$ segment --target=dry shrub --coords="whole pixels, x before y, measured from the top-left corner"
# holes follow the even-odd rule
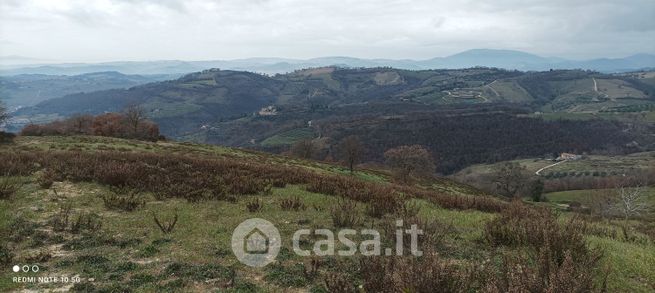
[[[394,188],[404,194],[410,194],[415,197],[424,199],[434,203],[445,209],[460,210],[467,210],[471,209],[486,212],[499,212],[507,206],[507,202],[488,196],[478,196],[456,195],[443,193],[431,190],[427,190],[412,186],[395,185]]]
[[[396,231],[400,229],[403,230],[402,237],[403,237],[402,241],[404,248],[407,252],[411,247],[412,240],[410,234],[404,232],[409,229],[416,224],[416,228],[422,230],[423,234],[418,236],[418,240],[417,247],[421,250],[429,251],[441,245],[447,235],[452,234],[457,231],[453,225],[441,222],[435,219],[428,219],[416,216],[412,216],[414,217],[402,218],[402,226],[399,226],[395,219],[387,219],[384,224],[385,239],[396,239]]]
[[[16,178],[6,176],[2,176],[1,178],[0,176],[0,199],[9,199],[17,192],[21,185],[21,181]]]
[[[72,206],[70,205],[66,205],[62,207],[60,207],[60,211],[51,219],[51,223],[54,231],[62,231],[66,230],[69,224],[70,219],[72,210]]]
[[[102,226],[102,220],[100,216],[94,213],[81,212],[78,216],[74,218],[70,225],[70,231],[73,233],[79,233],[83,231],[94,232],[99,230]]]
[[[39,173],[36,179],[37,184],[42,188],[45,189],[49,189],[57,178],[56,172],[51,169],[45,169],[45,170]]]
[[[354,285],[353,281],[348,278],[345,274],[333,273],[328,273],[324,279],[324,283],[326,288],[328,292],[335,293],[357,293],[362,292]]]
[[[178,220],[178,213],[176,212],[173,217],[174,218],[169,221],[161,221],[156,214],[153,211],[152,216],[153,214],[153,219],[155,223],[159,228],[162,232],[164,234],[170,234],[173,230]]]
[[[263,205],[259,198],[255,198],[255,199],[251,201],[246,203],[246,207],[247,211],[253,213],[261,211],[263,207]]]
[[[410,186],[365,181],[348,176],[318,174],[303,168],[270,164],[263,162],[256,162],[230,157],[193,157],[176,154],[140,153],[126,152],[116,151],[82,152],[62,151],[0,152],[0,172],[5,172],[11,175],[28,175],[39,169],[52,170],[57,180],[86,181],[96,182],[112,186],[140,188],[145,192],[152,192],[159,200],[174,197],[195,201],[214,199],[223,200],[249,194],[269,195],[273,187],[289,184],[307,184],[307,190],[325,194],[339,196],[366,203],[373,203],[372,213],[377,216],[398,210],[397,200],[387,201],[391,197],[400,194],[407,198],[412,197],[425,199],[448,209],[474,209],[487,212],[497,212],[503,209],[505,202],[487,196],[457,196]]]
[[[489,277],[486,281],[484,292],[594,292],[606,292],[605,285],[605,281],[599,286],[594,285],[594,268],[597,264],[599,256],[586,259],[581,262],[576,262],[569,251],[565,252],[563,262],[559,264],[553,260],[552,251],[548,248],[541,250],[536,260],[532,257],[521,256],[517,257],[505,257],[501,265],[500,272],[489,272]],[[607,273],[603,276],[607,279]]]
[[[500,273],[492,276],[487,290],[494,292],[522,291],[533,292],[587,292],[594,288],[593,278],[602,255],[600,251],[588,249],[584,239],[585,223],[574,217],[562,226],[558,223],[556,215],[550,209],[530,207],[516,200],[496,218],[487,224],[484,231],[485,238],[488,243],[495,246],[521,246],[529,248],[530,255],[517,258],[506,258]]]
[[[24,176],[29,175],[37,170],[39,168],[34,164],[41,159],[39,155],[33,152],[23,151],[16,151],[6,152],[0,152],[1,161],[0,159],[0,174],[4,174],[8,176]]]
[[[420,205],[415,201],[408,200],[403,203],[398,212],[398,214],[402,219],[413,218],[411,217],[416,217],[420,211]]]
[[[145,205],[145,201],[139,190],[134,189],[127,187],[122,188],[114,188],[109,192],[105,193],[101,196],[103,200],[105,207],[110,210],[120,210],[129,212],[137,210]]]
[[[369,201],[366,211],[366,214],[372,217],[380,218],[387,214],[394,213],[400,211],[403,207],[404,202],[404,198],[402,195],[389,190],[390,193],[386,193],[380,194],[380,197],[373,200]]]
[[[406,197],[413,197],[425,199],[439,205],[444,208],[449,209],[463,210],[472,209],[488,212],[500,212],[507,204],[506,202],[493,198],[485,196],[462,196],[443,193],[412,186],[393,184],[383,184],[359,180],[351,177],[343,176],[313,176],[310,181],[307,187],[307,191],[340,196],[363,202],[371,202],[389,198],[390,195],[397,194],[402,194]]]
[[[470,266],[462,265],[440,258],[436,253],[426,253],[421,257],[405,257],[399,256],[387,257],[379,256],[362,258],[361,269],[364,291],[369,292],[393,293],[400,292],[436,292],[465,292],[472,291],[477,284],[477,272]]]
[[[298,196],[294,196],[296,197],[283,199],[280,203],[280,205],[281,209],[287,211],[291,210],[296,211],[304,210],[307,208],[306,207],[302,201]]]
[[[332,207],[330,211],[332,220],[335,227],[354,227],[360,224],[362,219],[359,215],[359,212],[357,208],[357,203],[351,200],[344,198],[338,198],[336,204]]]

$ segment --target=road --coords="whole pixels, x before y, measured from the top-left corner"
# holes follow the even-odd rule
[[[540,169],[535,172],[536,175],[541,176],[540,173],[541,172],[546,169],[553,167],[562,163],[566,162],[568,160],[563,160],[561,161],[560,161],[556,163],[546,166]]]
[[[615,99],[609,97],[607,94],[599,92],[598,89],[597,83],[596,79],[592,77],[593,83],[594,83],[594,87],[593,87],[595,92],[600,94],[606,98],[608,98],[613,101],[615,101]]]

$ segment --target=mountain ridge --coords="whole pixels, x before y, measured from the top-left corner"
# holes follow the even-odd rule
[[[99,71],[116,71],[126,74],[181,74],[194,72],[212,68],[247,71],[269,74],[275,74],[286,73],[309,67],[319,67],[336,65],[346,67],[391,67],[401,69],[423,70],[432,69],[458,69],[478,66],[487,67],[494,67],[511,70],[537,71],[553,69],[578,69],[599,71],[607,73],[631,71],[655,67],[655,54],[641,53],[619,58],[601,58],[582,60],[573,60],[555,57],[545,57],[521,51],[493,49],[472,49],[447,56],[421,60],[407,59],[392,59],[378,58],[370,59],[345,56],[329,56],[305,59],[262,57],[228,60],[216,60],[194,61],[172,60],[144,61],[125,61],[89,63],[36,64],[23,66],[6,64],[0,65],[0,75],[13,75],[31,73],[74,75]]]

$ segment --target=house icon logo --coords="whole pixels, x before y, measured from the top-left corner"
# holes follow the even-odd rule
[[[244,250],[249,253],[256,254],[264,254],[268,253],[269,249],[269,240],[265,233],[264,233],[256,227],[247,235],[244,241],[246,246]]]
[[[233,252],[239,261],[249,266],[256,267],[262,267],[274,261],[281,247],[281,240],[279,232],[275,226],[270,222],[266,220],[258,218],[252,218],[244,221],[237,226],[232,235],[232,248]]]

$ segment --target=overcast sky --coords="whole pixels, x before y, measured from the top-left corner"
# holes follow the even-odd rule
[[[500,0],[496,1],[450,0],[387,1],[379,0],[69,0],[0,0],[0,56],[17,55],[59,61],[157,60],[166,59],[197,60],[269,57],[307,58],[325,56],[349,56],[365,58],[424,59],[452,54],[474,48],[514,49],[542,55],[579,59],[602,57],[621,57],[637,53],[655,53],[655,0],[542,0]]]

